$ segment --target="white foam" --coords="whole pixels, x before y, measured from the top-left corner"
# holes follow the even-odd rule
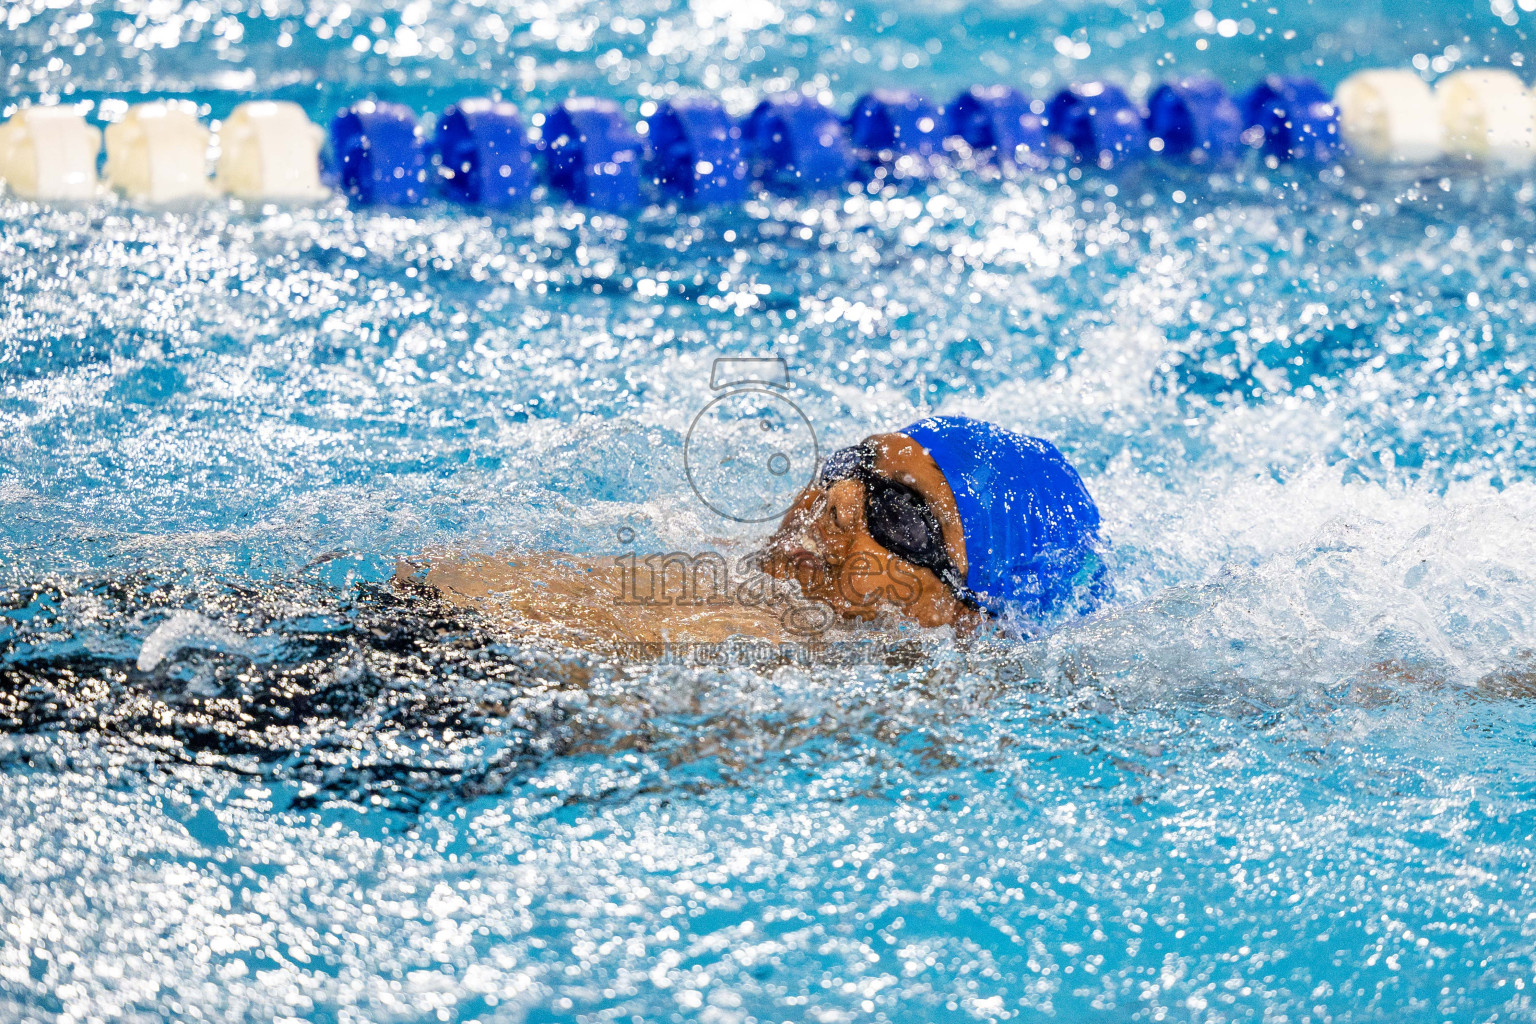
[[[248,654],[249,648],[248,641],[234,632],[198,613],[184,610],[176,612],[159,626],[144,640],[136,661],[136,668],[142,672],[151,672],[164,661],[183,649],[210,649],[233,653]]]

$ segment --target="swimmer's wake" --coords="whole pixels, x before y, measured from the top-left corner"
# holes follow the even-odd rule
[[[75,732],[122,749],[129,764],[217,763],[228,769],[296,782],[316,800],[392,794],[410,803],[411,794],[453,786],[469,789],[499,786],[563,746],[561,692],[583,682],[589,669],[576,662],[511,647],[432,601],[403,601],[383,589],[365,586],[348,596],[301,584],[274,585],[258,590],[236,583],[191,592],[132,579],[103,583],[55,581],[6,593],[0,601],[0,732],[15,734]],[[163,615],[163,603],[197,606],[174,610],[137,646],[129,639],[140,619]],[[487,760],[468,748],[494,735],[497,754]],[[122,637],[114,648],[101,635]]]

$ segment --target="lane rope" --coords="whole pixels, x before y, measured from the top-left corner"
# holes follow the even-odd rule
[[[1500,171],[1527,169],[1536,157],[1536,97],[1514,73],[1500,69],[1462,69],[1431,85],[1408,69],[1374,69],[1352,74],[1330,95],[1310,77],[1270,74],[1236,97],[1214,78],[1199,76],[1161,83],[1142,105],[1111,81],[1076,82],[1043,101],[1004,84],[969,88],[942,107],[913,89],[875,89],[860,97],[845,117],[805,94],[766,97],[745,118],[734,118],[713,97],[698,95],[667,100],[637,125],[610,99],[573,97],[526,122],[514,103],[490,98],[464,99],[441,112],[428,132],[415,111],[401,104],[368,99],[341,110],[323,130],[296,103],[266,100],[243,102],[218,126],[218,159],[211,178],[206,164],[212,135],[188,100],[159,100],[136,104],[106,128],[103,172],[98,176],[103,134],[72,106],[24,106],[0,127],[0,179],[17,196],[43,202],[82,202],[107,187],[148,205],[227,195],[250,201],[312,202],[336,190],[358,205],[415,206],[437,198],[491,210],[526,206],[541,185],[557,197],[602,211],[629,212],[657,202],[702,207],[740,204],[755,187],[793,193],[933,174],[945,162],[968,159],[1020,174],[1075,164],[1108,172],[1153,159],[1216,171],[1239,167],[1244,161],[1321,166],[1347,161],[1400,166],[1452,161]]]

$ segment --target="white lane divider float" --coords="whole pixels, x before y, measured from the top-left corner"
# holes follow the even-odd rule
[[[91,199],[99,190],[96,166],[102,135],[72,106],[32,106],[22,108],[0,127],[0,177],[17,196],[36,201],[77,201]]]
[[[1377,69],[1355,73],[1344,80],[1334,92],[1334,103],[1339,115],[1340,132],[1353,152],[1370,162],[1396,164],[1430,163],[1440,158],[1444,150],[1444,126],[1434,93],[1416,72],[1405,69]]]
[[[1536,154],[1536,100],[1518,76],[1508,70],[1463,70],[1448,75],[1438,81],[1435,90],[1446,135],[1446,149],[1449,156],[1511,170],[1528,168]]]
[[[310,120],[298,103],[279,101],[256,101],[240,104],[222,123],[219,134],[220,152],[216,180],[221,190],[243,200],[306,201],[321,199],[329,193],[320,180],[320,152],[326,137],[324,130]]]
[[[207,166],[210,132],[198,121],[195,104],[184,101],[160,101],[140,104],[130,107],[121,121],[108,125],[105,133],[107,153],[105,176],[108,184],[136,200],[153,203],[210,197],[214,193]]]

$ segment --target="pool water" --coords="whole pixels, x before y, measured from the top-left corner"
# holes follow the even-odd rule
[[[1536,1017],[1536,710],[1513,690],[1536,662],[1535,181],[1263,168],[1217,179],[1155,166],[1121,175],[997,180],[961,171],[873,195],[756,199],[740,210],[608,218],[542,202],[517,217],[483,217],[443,203],[406,213],[347,207],[138,209],[116,200],[58,210],[0,198],[0,1020],[615,1021],[1520,1021]],[[639,100],[702,87],[742,109],[773,88],[818,82],[842,109],[871,84],[918,84],[942,98],[975,81],[1011,80],[1039,93],[1100,73],[1145,89],[1164,75],[1207,69],[1240,86],[1269,69],[1312,73],[1329,85],[1361,66],[1522,64],[1532,14],[1509,4],[916,4],[590,2],[48,5],[0,2],[0,103],[58,93],[95,102],[190,94],[216,119],[253,93],[300,100],[317,120],[369,93],[430,109],[499,86],[532,109],[574,91]],[[764,528],[717,516],[690,489],[681,453],[719,357],[781,357],[823,449],[937,411],[970,413],[1055,439],[1077,464],[1104,512],[1114,593],[1098,612],[965,640],[922,630],[860,659],[644,664],[529,641],[386,586],[396,558],[425,550],[746,550]]]

